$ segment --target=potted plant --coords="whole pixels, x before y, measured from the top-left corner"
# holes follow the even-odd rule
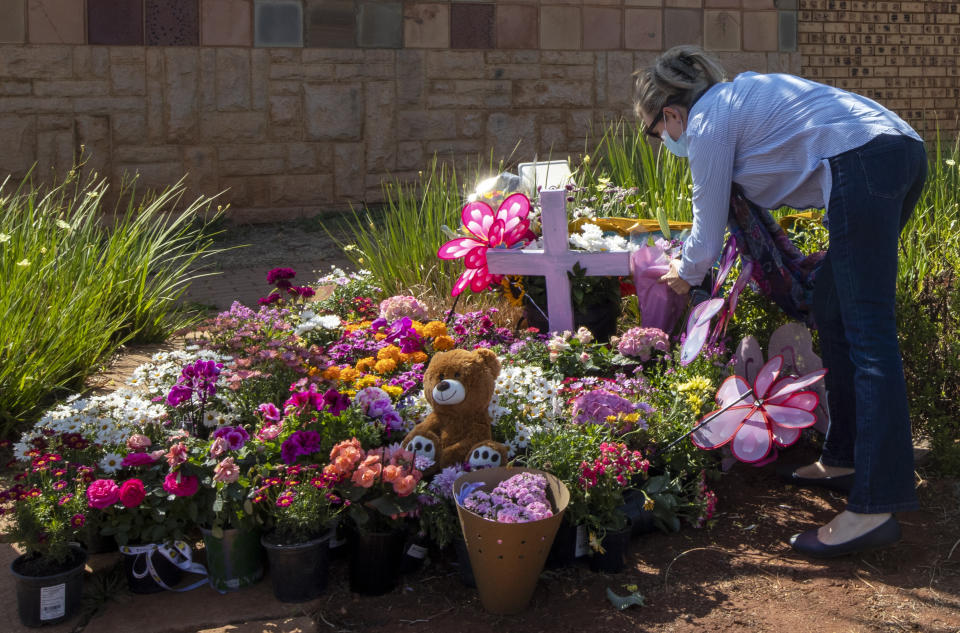
[[[253,504],[262,508],[268,530],[260,540],[267,551],[274,596],[282,602],[304,602],[317,597],[327,585],[330,528],[344,507],[343,500],[332,491],[333,477],[320,471],[318,464],[286,466],[281,464],[263,469],[257,480],[259,485],[251,492]]]
[[[337,444],[330,453],[330,462],[323,471],[335,480],[337,491],[350,503],[345,515],[352,528],[350,532],[350,585],[353,592],[369,595],[380,595],[394,589],[399,578],[405,535],[403,519],[416,510],[419,503],[417,495],[413,494],[422,478],[422,471],[428,464],[423,458],[401,448],[399,444],[366,450],[354,438]]]
[[[616,573],[623,570],[631,533],[631,526],[627,516],[623,511],[624,493],[636,475],[646,473],[650,464],[639,451],[632,451],[623,443],[603,442],[599,448],[599,455],[590,461],[581,462],[578,486],[583,490],[582,523],[588,531],[589,543],[592,550],[591,567],[594,571]]]
[[[17,544],[25,551],[11,563],[11,571],[15,579],[18,611],[22,624],[33,627],[63,621],[76,614],[81,602],[83,572],[87,556],[83,548],[75,543],[86,521],[87,511],[86,492],[92,469],[66,462],[59,453],[48,452],[42,442],[29,452],[30,465],[16,477],[16,483],[3,492],[0,504],[1,513],[9,516],[8,540]]]
[[[463,538],[453,493],[453,483],[464,470],[462,465],[454,465],[443,469],[434,476],[424,489],[420,499],[419,521],[420,529],[433,544],[441,550],[453,544],[457,560],[460,581],[467,586],[476,587],[465,542]]]
[[[535,590],[537,582],[569,501],[569,494],[566,486],[551,474],[534,469],[497,467],[461,474],[453,484],[458,512],[481,602],[486,610],[498,614],[515,614],[525,609]]]

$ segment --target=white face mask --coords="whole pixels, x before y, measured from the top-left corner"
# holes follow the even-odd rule
[[[688,141],[686,133],[681,121],[681,134],[678,140],[674,141],[668,133],[665,124],[661,135],[661,139],[667,150],[676,156],[681,157],[688,157]]]

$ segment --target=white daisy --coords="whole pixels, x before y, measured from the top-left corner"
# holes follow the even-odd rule
[[[122,455],[115,453],[111,453],[104,456],[99,463],[100,468],[107,474],[111,474],[119,470],[123,459]]]

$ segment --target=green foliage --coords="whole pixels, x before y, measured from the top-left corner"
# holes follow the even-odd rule
[[[600,140],[590,156],[584,158],[575,175],[578,184],[589,187],[606,187],[608,182],[627,189],[637,189],[635,194],[625,196],[623,200],[624,211],[629,204],[635,213],[622,213],[626,217],[651,218],[659,221],[665,236],[670,236],[667,221],[690,221],[692,217],[692,182],[687,161],[674,156],[662,148],[654,149],[638,126],[630,121],[619,119],[605,124]]]
[[[175,215],[166,212],[180,206],[185,189],[182,183],[156,194],[139,197],[134,187],[122,187],[119,196],[125,202],[115,215],[108,217],[102,203],[107,190],[106,180],[81,182],[75,171],[56,187],[35,186],[26,180],[14,191],[8,178],[0,188],[0,342],[0,436],[10,437],[15,428],[31,421],[55,397],[82,387],[83,379],[125,342],[158,342],[196,320],[176,306],[190,281],[200,275],[191,272],[200,258],[210,254],[211,241],[206,222],[196,222],[208,209],[211,200],[200,198]]]
[[[438,248],[449,239],[441,227],[460,227],[459,213],[464,201],[464,192],[455,168],[440,161],[435,154],[428,169],[420,173],[417,182],[409,184],[397,179],[383,183],[385,205],[381,212],[366,207],[362,210],[353,210],[352,216],[343,221],[335,232],[327,231],[356,267],[371,271],[374,283],[381,288],[385,296],[419,293],[439,297],[448,296],[455,279],[463,270],[461,261],[444,261],[436,257]],[[352,244],[346,244],[335,235],[352,235]]]

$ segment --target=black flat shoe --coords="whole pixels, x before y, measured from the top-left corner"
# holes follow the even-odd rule
[[[777,468],[777,473],[781,480],[788,484],[803,487],[820,487],[832,490],[846,494],[849,494],[853,486],[854,480],[854,473],[839,476],[814,478],[799,476],[796,472],[797,465],[782,465]]]
[[[826,559],[864,552],[889,546],[899,541],[901,537],[901,530],[899,524],[892,515],[888,520],[865,534],[846,542],[829,546],[819,541],[816,528],[792,536],[789,541],[794,550],[815,558]]]

